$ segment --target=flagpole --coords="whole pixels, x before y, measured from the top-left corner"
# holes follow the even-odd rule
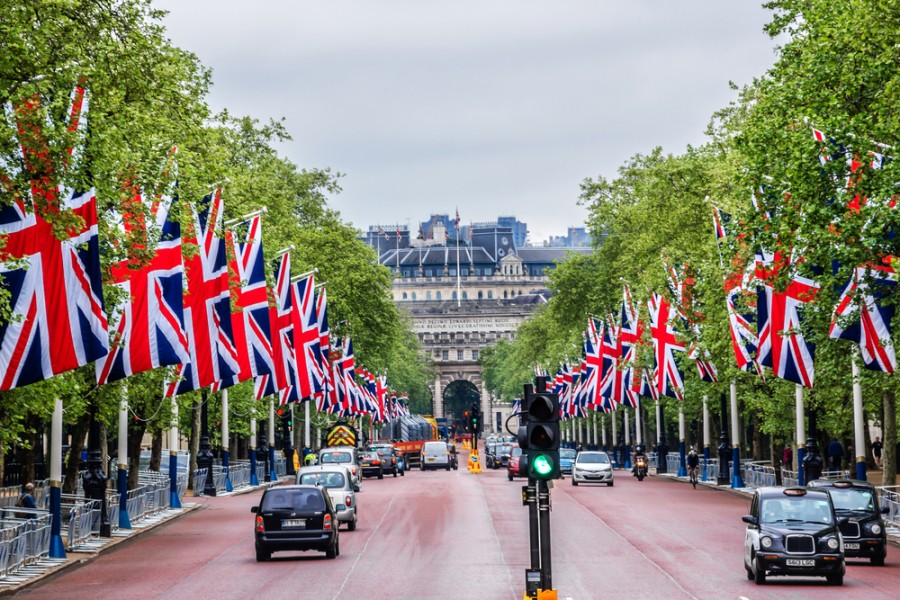
[[[229,220],[224,222],[224,227],[230,227],[234,225],[251,219],[258,216],[267,214],[267,207],[264,207],[237,218]]]
[[[118,418],[118,457],[117,490],[119,494],[119,505],[118,524],[121,529],[131,529],[130,518],[127,509],[127,473],[128,465],[127,442],[128,415],[127,385],[123,385]]]
[[[170,508],[182,508],[177,485],[178,463],[177,464],[178,457],[177,453],[179,440],[178,421],[178,409],[177,396],[172,396],[171,400],[172,404],[172,419],[169,434],[170,438],[169,443],[169,450],[170,454],[169,459],[170,495]]]
[[[704,394],[703,397],[702,409],[703,419],[703,446],[704,467],[702,470],[702,481],[708,481],[708,466],[710,458],[710,445],[711,439],[709,415],[708,400],[708,394]]]
[[[865,449],[863,404],[862,391],[860,379],[860,371],[858,363],[859,353],[859,348],[854,346],[851,356],[851,362],[853,385],[852,389],[853,397],[854,427],[854,444],[856,463],[856,479],[862,481],[866,481]]]
[[[56,559],[66,559],[65,547],[61,535],[61,517],[62,448],[63,412],[63,401],[57,397],[54,401],[54,409],[51,422],[49,488],[49,509],[51,520],[51,531],[48,557]]]
[[[310,411],[310,401],[305,402],[304,425],[304,446],[306,449],[311,451],[311,446]]]
[[[739,421],[736,379],[732,379],[730,386],[732,441],[733,450],[732,451],[732,488],[744,488],[744,483],[741,476],[740,463],[740,440]]]
[[[250,422],[249,456],[250,464],[250,484],[253,488],[259,485],[259,481],[257,471],[257,421],[255,417],[251,417]]]
[[[805,443],[806,439],[804,411],[804,394],[803,387],[799,384],[795,384],[795,418],[796,450],[795,455],[797,462],[797,477],[798,485],[804,485],[803,464],[803,460],[805,457]]]
[[[228,395],[228,389],[226,388],[221,391],[221,424],[222,446],[221,460],[223,469],[225,476],[225,492],[233,492],[233,486],[230,477],[229,461],[230,455],[229,441],[230,436],[228,416],[229,414]]]
[[[457,270],[456,268],[457,284],[457,293],[458,307],[462,306],[461,305],[461,288],[460,265],[460,251],[459,228],[458,212],[457,210],[456,233],[456,244],[457,248],[456,257],[456,262]]]
[[[318,273],[318,268],[314,268],[313,270],[306,272],[302,274],[291,277],[291,283],[294,283],[303,279],[310,276]]]

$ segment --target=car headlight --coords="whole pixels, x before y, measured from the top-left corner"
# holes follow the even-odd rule
[[[771,538],[767,536],[764,536],[760,538],[760,543],[761,547],[765,549],[769,549],[772,545],[773,542]]]
[[[870,525],[870,531],[875,535],[879,535],[882,533],[882,529],[881,525],[877,523],[874,523]]]
[[[826,543],[829,549],[836,550],[838,549],[840,544],[837,538],[832,537],[827,539]]]

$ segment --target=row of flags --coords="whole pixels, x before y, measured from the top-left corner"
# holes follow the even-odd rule
[[[280,403],[315,400],[318,410],[352,417],[368,414],[378,421],[407,412],[408,399],[388,389],[385,375],[376,376],[356,366],[350,336],[332,349],[325,287],[315,285],[315,272],[291,279],[290,250],[279,252],[274,267],[274,288],[267,285],[262,230],[262,210],[225,224],[222,188],[216,189],[196,205],[178,202],[176,182],[164,193],[149,196],[135,179],[123,183],[128,200],[117,217],[118,237],[110,243],[129,242],[128,257],[110,267],[104,283],[119,288],[110,330],[104,304],[95,191],[65,189],[55,183],[63,178],[53,172],[50,145],[42,133],[43,110],[38,96],[12,106],[18,126],[22,160],[4,165],[0,184],[13,191],[11,182],[24,172],[32,182],[28,197],[16,197],[14,204],[0,208],[0,230],[7,238],[0,251],[0,273],[11,294],[12,319],[0,327],[0,390],[9,390],[40,381],[94,362],[97,384],[105,384],[160,367],[175,367],[175,376],[165,384],[166,397],[208,387],[217,392],[253,378],[256,398],[277,395]],[[71,133],[85,127],[88,98],[82,85],[73,94],[67,123]],[[80,223],[60,235],[49,218],[65,211],[72,211]],[[182,232],[176,209],[190,210],[187,231]],[[166,163],[165,176],[174,182],[174,148]],[[70,149],[62,168],[71,168],[79,154]]]
[[[683,399],[684,378],[678,357],[682,353],[694,361],[701,381],[718,382],[718,372],[700,343],[702,314],[694,310],[692,299],[693,278],[687,266],[673,267],[664,259],[671,302],[661,294],[650,292],[647,307],[653,359],[651,369],[640,369],[636,356],[647,326],[638,317],[629,288],[625,286],[620,317],[590,318],[584,335],[584,349],[581,363],[560,365],[551,389],[560,395],[560,409],[562,418],[584,417],[587,410],[614,411],[618,405],[636,407],[641,396],[653,399],[666,396]],[[732,347],[737,368],[764,377],[763,367],[768,367],[774,376],[813,388],[815,346],[802,335],[802,312],[818,295],[819,283],[799,273],[797,267],[804,260],[801,249],[779,247],[774,251],[759,249],[752,263],[746,266],[736,256],[723,282]],[[897,275],[890,255],[885,254],[855,268],[848,282],[842,288],[833,314],[828,337],[857,343],[865,368],[894,374],[898,365],[890,334],[895,307],[884,300],[896,290]],[[870,200],[851,191],[867,168],[878,169],[892,159],[873,151],[863,159],[817,130],[813,130],[814,139],[822,144],[821,165],[845,159],[847,176],[833,182],[849,194],[846,210],[856,214]],[[713,206],[713,229],[720,252],[728,235],[729,215]],[[754,207],[763,219],[774,218],[761,201],[769,192],[763,188],[751,196]],[[788,284],[776,287],[774,281],[784,274]],[[547,375],[541,365],[535,365],[535,376]],[[884,202],[890,209],[896,208],[896,197]],[[841,266],[835,262],[831,267],[836,274]]]

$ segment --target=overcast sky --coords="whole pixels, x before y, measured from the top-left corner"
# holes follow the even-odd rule
[[[163,21],[174,44],[195,53],[214,72],[210,106],[263,120],[283,117],[294,140],[279,149],[300,167],[329,167],[344,174],[341,193],[329,202],[359,229],[375,224],[414,224],[434,213],[459,213],[462,222],[494,220],[498,215],[515,215],[528,225],[533,243],[583,224],[587,212],[577,205],[580,182],[587,177],[612,177],[627,158],[659,146],[672,154],[705,142],[703,132],[713,112],[737,98],[728,81],[744,84],[763,74],[775,62],[774,43],[761,30],[769,15],[756,0],[624,0],[477,0],[154,0],[155,5],[171,12]]]

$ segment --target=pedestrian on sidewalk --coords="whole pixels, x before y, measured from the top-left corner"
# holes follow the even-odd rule
[[[830,470],[835,471],[840,471],[841,469],[844,452],[842,444],[837,439],[833,439],[831,443],[828,445],[827,454],[830,466]]]
[[[882,466],[882,453],[883,445],[880,439],[880,437],[876,437],[872,444],[871,444],[873,456],[876,467],[881,468]]]
[[[33,496],[34,488],[33,483],[29,482],[23,486],[23,492],[16,501],[16,506],[29,509],[36,509],[37,507]],[[34,516],[34,514],[29,512],[16,513],[16,517],[21,518],[29,518]]]
[[[790,444],[786,444],[783,451],[782,462],[783,466],[784,466],[791,470],[793,465],[793,453]]]

